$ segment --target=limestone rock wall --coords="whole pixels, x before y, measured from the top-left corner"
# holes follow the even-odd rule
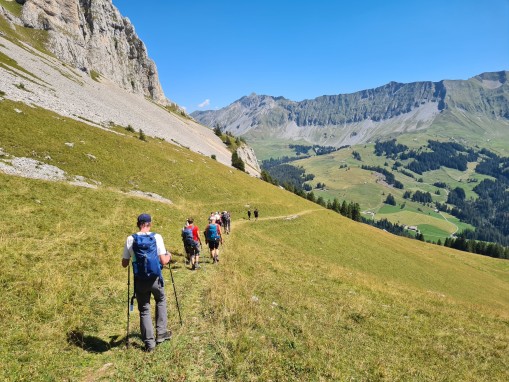
[[[122,16],[111,0],[26,0],[24,3],[21,18],[25,26],[49,31],[50,39],[48,49],[60,59],[85,71],[95,71],[133,93],[142,94],[162,104],[167,102],[160,84],[156,66],[153,61],[149,59],[145,45],[138,37],[129,19]]]
[[[243,161],[245,165],[245,171],[250,174],[254,176],[260,176],[261,171],[256,155],[252,147],[245,145],[241,145],[237,150],[238,155]]]

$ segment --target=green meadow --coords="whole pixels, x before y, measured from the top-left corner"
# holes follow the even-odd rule
[[[0,239],[2,306],[0,313],[0,379],[12,381],[99,381],[104,380],[147,381],[332,381],[506,381],[509,377],[509,263],[396,236],[350,220],[278,188],[168,142],[148,137],[146,142],[122,128],[101,129],[36,108],[6,100],[0,101],[0,146],[4,154],[0,160],[6,163],[14,156],[32,158],[65,170],[68,177],[82,176],[97,189],[1,174],[0,201],[1,214]],[[131,348],[125,349],[127,314],[127,272],[119,262],[125,238],[135,230],[136,216],[143,211],[153,215],[154,231],[162,234],[174,260],[171,265],[183,319],[180,327],[168,268],[163,269],[169,305],[169,325],[174,337],[148,355],[141,350],[137,310],[130,315]],[[180,232],[186,217],[192,215],[202,231],[211,210],[231,210],[234,226],[221,248],[220,263],[214,266],[204,255],[201,270],[193,272],[185,267]],[[166,198],[162,201],[133,195],[131,191],[151,192]],[[247,207],[260,209],[260,220],[246,220]],[[371,175],[349,170],[361,183]]]
[[[444,182],[451,188],[460,187],[464,189],[467,198],[477,198],[473,188],[482,180],[489,177],[474,173],[476,163],[469,163],[467,171],[463,172],[442,167],[438,170],[430,171],[412,178],[392,169],[395,161],[384,157],[377,157],[373,152],[373,144],[369,144],[340,150],[327,155],[310,157],[293,162],[296,166],[302,166],[307,172],[316,175],[310,184],[325,183],[327,187],[323,190],[317,189],[312,190],[316,196],[321,196],[326,200],[339,199],[359,203],[367,218],[371,216],[367,213],[374,213],[377,220],[384,218],[392,222],[412,226],[418,226],[427,240],[436,241],[440,238],[442,242],[453,233],[472,227],[447,214],[437,214],[434,205],[425,205],[403,198],[403,194],[407,191],[414,192],[418,190],[431,193],[434,202],[446,203],[448,191],[434,186],[434,182]],[[379,166],[393,172],[398,180],[404,184],[404,189],[397,189],[380,181],[379,177],[372,171],[362,169],[361,165],[374,166]],[[384,204],[388,194],[393,194],[397,203],[395,207]],[[361,157],[360,161],[353,158],[352,151],[357,151]],[[404,142],[410,146],[416,146],[418,142],[411,140],[412,143]]]

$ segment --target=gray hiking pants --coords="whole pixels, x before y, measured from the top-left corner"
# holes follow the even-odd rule
[[[156,330],[158,336],[164,335],[167,331],[167,307],[164,287],[158,277],[154,280],[135,280],[135,285],[136,297],[138,304],[138,308],[140,315],[140,327],[142,340],[147,348],[152,348],[156,346],[156,340],[154,336],[154,332],[152,322],[150,306],[150,299],[152,294],[156,302],[156,309],[155,313],[156,323]]]

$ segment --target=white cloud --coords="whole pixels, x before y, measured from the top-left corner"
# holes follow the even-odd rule
[[[206,100],[198,105],[198,107],[203,108],[210,105],[210,99],[206,99]]]

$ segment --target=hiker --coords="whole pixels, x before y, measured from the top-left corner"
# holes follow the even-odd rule
[[[145,351],[150,352],[154,350],[155,346],[171,338],[172,333],[167,328],[167,306],[162,273],[162,266],[168,264],[171,259],[171,254],[167,252],[162,236],[150,231],[152,225],[151,216],[147,214],[140,214],[137,219],[138,233],[128,236],[125,245],[122,258],[122,267],[128,267],[132,256],[132,261],[134,277],[134,289],[140,315],[140,324],[141,336],[145,346]],[[150,300],[152,294],[156,302],[156,326],[157,336],[155,339],[150,310]]]
[[[259,213],[257,208],[255,208],[254,213],[255,220],[259,219],[258,218],[258,215]]]
[[[205,236],[206,243],[208,244],[210,251],[211,258],[213,259],[213,263],[219,263],[219,243],[223,244],[220,226],[216,222],[215,218],[210,218],[209,223],[204,232]]]
[[[251,212],[249,208],[247,212],[248,216],[248,220],[250,220],[251,216]]]
[[[182,238],[184,245],[186,253],[186,259],[189,260],[185,262],[192,265],[192,270],[200,269],[199,261],[200,249],[202,244],[201,239],[199,235],[199,228],[194,225],[194,218],[189,217],[186,222],[185,226],[182,230]]]
[[[230,232],[231,217],[229,212],[224,210],[221,216],[221,219],[223,223],[222,226],[224,227],[226,234],[229,234]]]

